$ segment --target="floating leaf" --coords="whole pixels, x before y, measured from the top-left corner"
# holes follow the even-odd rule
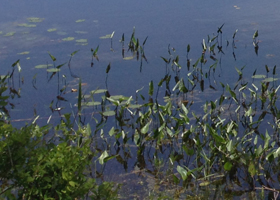
[[[19,24],[16,26],[27,27],[36,27],[36,25],[34,24],[30,24],[22,23],[24,24]]]
[[[56,33],[59,35],[66,35],[68,33],[60,31]]]
[[[93,94],[103,93],[107,91],[107,89],[97,89],[99,90],[94,90],[90,92]]]
[[[261,75],[255,74],[257,75],[253,75],[252,78],[260,79],[265,78],[266,78],[266,75]]]
[[[77,23],[84,22],[86,20],[84,19],[80,19],[75,21]]]
[[[271,78],[267,78],[262,81],[264,82],[272,82],[278,80],[278,78],[277,78],[269,77]]]
[[[133,56],[128,56],[130,57],[124,57],[123,60],[132,60],[133,58]]]
[[[79,39],[77,40],[76,41],[76,42],[81,43],[87,43],[89,41],[86,39]]]
[[[18,55],[26,55],[30,53],[29,51],[25,51],[25,52],[18,53]]]
[[[101,104],[101,102],[98,102],[92,101],[90,102],[84,102],[80,105],[85,106],[89,106],[87,107],[93,106],[97,106]]]
[[[80,34],[87,34],[89,32],[83,31],[75,31],[75,33]]]
[[[35,68],[45,68],[53,66],[52,64],[42,64],[40,65],[36,65]]]
[[[46,31],[50,32],[53,32],[57,30],[56,28],[51,28]]]
[[[53,72],[51,73],[58,72],[61,70],[57,68],[51,68],[46,70],[48,71],[46,72]]]
[[[64,38],[61,40],[66,41],[71,41],[75,39],[74,37],[66,37],[68,38]]]
[[[34,23],[42,22],[44,19],[44,18],[31,17],[26,19],[29,20],[27,21]]]
[[[114,116],[115,115],[115,111],[106,111],[101,114],[104,116]]]
[[[14,32],[9,32],[4,35],[5,36],[12,36],[16,33]]]

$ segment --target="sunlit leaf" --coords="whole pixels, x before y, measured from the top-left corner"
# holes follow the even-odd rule
[[[102,166],[104,163],[104,159],[108,157],[109,155],[106,150],[105,150],[98,159],[99,159],[99,162]]]
[[[75,31],[75,33],[80,34],[87,34],[89,32],[85,31]]]
[[[26,19],[29,20],[27,21],[34,23],[42,22],[44,19],[44,18],[31,17]]]
[[[92,101],[90,102],[83,102],[82,101],[81,106],[85,106],[89,107],[92,106],[96,106],[101,105],[101,102]]]
[[[84,19],[80,19],[75,21],[77,23],[84,22],[86,20]]]
[[[248,169],[249,172],[251,176],[254,176],[256,173],[255,164],[252,162],[250,162]]]
[[[29,51],[25,51],[25,52],[18,53],[18,55],[26,55],[30,53]]]
[[[151,121],[150,121],[146,124],[145,125],[145,126],[141,128],[141,133],[145,134],[149,131],[149,127],[151,123]]]
[[[231,162],[227,162],[224,164],[224,168],[226,171],[230,171],[232,168],[232,163]]]
[[[5,36],[12,36],[16,33],[14,32],[9,32],[4,35]]]
[[[104,116],[114,116],[115,115],[115,111],[106,111],[101,114]]]
[[[56,28],[51,28],[46,31],[50,32],[53,32],[57,30]]]
[[[64,38],[61,40],[66,41],[71,41],[75,39],[74,37],[66,37],[68,38]]]
[[[19,24],[16,26],[27,27],[32,27],[30,28],[35,27],[37,26],[34,24],[30,24],[22,23],[24,24]]]
[[[35,68],[43,68],[52,67],[54,65],[50,64],[42,64],[40,65],[36,65]]]
[[[86,39],[79,39],[77,40],[76,41],[76,42],[81,43],[87,43],[89,41]]]
[[[133,56],[128,56],[130,57],[124,57],[123,60],[132,60],[133,58]]]
[[[177,170],[181,176],[183,180],[184,181],[185,181],[188,175],[187,171],[185,171],[187,170],[182,167],[178,165],[177,168]]]
[[[46,72],[53,72],[51,73],[58,72],[61,70],[57,68],[51,68],[46,70],[48,71]]]

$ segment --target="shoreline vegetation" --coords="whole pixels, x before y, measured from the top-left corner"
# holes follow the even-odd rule
[[[14,82],[21,81],[20,73],[21,69],[19,60],[12,64],[12,73],[1,76],[0,83],[1,126],[0,155],[0,199],[194,199],[217,198],[230,199],[234,197],[261,199],[277,199],[280,190],[279,186],[280,124],[278,73],[276,65],[272,67],[265,65],[265,73],[260,75],[256,69],[251,75],[243,73],[246,66],[236,67],[236,79],[235,83],[221,82],[214,76],[220,65],[220,55],[224,54],[222,36],[223,24],[215,34],[202,41],[201,55],[196,61],[189,60],[190,44],[186,48],[186,57],[180,58],[175,49],[168,45],[168,57],[160,57],[165,68],[165,74],[158,83],[153,80],[149,82],[148,94],[143,94],[140,89],[130,96],[110,95],[109,89],[98,89],[84,93],[81,79],[71,72],[71,60],[78,51],[73,52],[68,62],[57,66],[55,56],[49,53],[53,64],[41,65],[35,68],[47,70],[49,81],[57,77],[58,85],[58,94],[55,101],[50,102],[49,108],[59,116],[56,124],[49,123],[51,116],[44,126],[37,123],[39,115],[35,115],[33,121],[20,128],[13,127],[9,110],[14,109],[13,99],[20,96],[20,89],[16,88]],[[147,60],[144,47],[148,37],[143,42],[136,38],[135,28],[127,43],[123,34],[120,42],[122,49],[122,59],[127,60],[135,59],[140,62],[140,71]],[[70,91],[77,94],[75,105],[70,108],[71,112],[64,112],[57,102],[67,102],[64,91]],[[70,88],[59,71],[67,65],[72,77],[79,81],[77,88]],[[256,56],[259,49],[258,30],[251,37]],[[92,56],[91,67],[99,61],[98,54],[99,46],[91,49]],[[226,46],[232,46],[232,54],[235,60],[235,38],[238,31],[234,31],[232,41],[226,41]],[[106,87],[112,64],[108,63],[106,70]],[[114,33],[105,36],[111,40],[111,48],[113,52],[112,40]],[[208,97],[198,98],[198,94],[208,93]],[[34,89],[36,86],[36,75],[32,82]],[[89,121],[85,117],[85,113],[91,113]],[[182,59],[186,59],[186,65],[180,64]],[[124,56],[129,51],[132,56]],[[188,73],[182,73],[183,67]]]

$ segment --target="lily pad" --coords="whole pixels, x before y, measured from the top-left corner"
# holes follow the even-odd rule
[[[111,34],[107,34],[107,35],[99,37],[101,39],[106,39],[111,38]]]
[[[52,64],[42,64],[40,65],[36,65],[35,68],[45,68],[53,66]]]
[[[66,37],[68,38],[64,38],[61,40],[66,41],[71,41],[75,39],[74,37]]]
[[[68,33],[61,31],[57,32],[58,35],[66,35]]]
[[[87,34],[89,32],[83,31],[75,31],[75,33],[80,34]]]
[[[76,41],[76,42],[81,43],[87,43],[89,41],[86,39],[79,39],[77,40]]]
[[[93,94],[103,93],[107,91],[107,89],[99,89],[91,91],[92,95]]]
[[[50,32],[53,32],[57,30],[56,28],[51,28],[46,31]]]
[[[57,68],[51,68],[46,70],[48,71],[46,72],[59,72],[61,70]]]
[[[76,45],[78,45],[85,46],[89,44],[87,43],[76,43]]]
[[[104,116],[111,116],[115,115],[115,111],[106,111],[101,114]]]
[[[90,102],[85,102],[80,105],[84,106],[88,106],[88,107],[92,106],[96,106],[101,105],[101,102],[98,102],[92,101]]]
[[[30,53],[29,51],[25,51],[25,52],[18,53],[18,55],[26,55]]]
[[[31,17],[26,19],[29,20],[27,21],[34,23],[42,22],[44,19],[44,18]]]
[[[252,76],[252,78],[257,78],[255,79],[262,78],[260,79],[266,78],[266,75],[257,75],[259,74]]]
[[[80,19],[75,21],[77,23],[84,22],[86,20],[84,19]]]
[[[123,60],[132,60],[133,58],[133,56],[128,56],[130,57],[124,57]]]
[[[16,33],[14,32],[9,32],[4,35],[5,36],[12,36]]]
[[[0,31],[0,34],[3,34],[3,31]]]
[[[31,24],[23,23],[24,24],[19,24],[16,26],[27,27],[36,27],[36,25],[35,24]]]
[[[31,57],[27,57],[26,60],[29,60],[30,58]]]

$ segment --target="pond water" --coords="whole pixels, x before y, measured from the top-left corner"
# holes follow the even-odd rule
[[[278,63],[279,53],[278,49],[280,42],[278,26],[280,19],[277,9],[280,5],[278,1],[267,2],[258,0],[253,2],[241,1],[207,1],[198,3],[194,1],[130,1],[126,0],[120,1],[68,1],[64,0],[32,1],[2,1],[0,9],[0,60],[1,75],[12,71],[11,65],[20,58],[21,73],[16,72],[12,85],[17,89],[21,88],[20,97],[12,100],[15,108],[10,111],[12,122],[18,127],[33,119],[35,115],[40,115],[39,120],[42,124],[46,123],[52,113],[49,106],[53,100],[58,108],[65,108],[65,112],[71,112],[77,101],[77,93],[70,92],[70,88],[77,89],[79,81],[76,77],[81,77],[84,94],[96,89],[107,89],[111,95],[121,95],[129,96],[134,95],[135,91],[143,87],[142,94],[148,94],[150,81],[153,81],[155,85],[164,77],[166,68],[162,57],[168,57],[168,45],[177,50],[172,52],[180,57],[180,63],[183,67],[182,74],[186,75],[187,51],[188,44],[192,47],[188,57],[193,65],[202,53],[201,44],[203,39],[207,40],[209,34],[211,38],[224,23],[221,41],[224,53],[219,53],[219,64],[217,68],[216,77],[221,77],[224,82],[232,83],[237,78],[232,75],[237,73],[235,67],[240,68],[244,66],[244,74],[252,74],[257,69],[260,74],[265,73],[265,64],[271,68]],[[134,28],[135,26],[135,37],[142,43],[148,37],[144,48],[146,60],[129,59],[132,53],[125,51],[123,60],[122,51],[122,45],[119,41],[124,33],[126,47]],[[66,63],[61,69],[59,78],[47,73],[45,68],[41,69],[34,66],[45,64],[54,64],[48,53],[56,57],[55,66]],[[257,55],[254,49],[252,36],[258,30],[258,37],[259,47]],[[200,95],[199,99],[215,96],[214,91],[207,89]],[[95,49],[99,46],[97,59],[92,57],[91,49]],[[69,89],[62,95],[59,91],[66,82]],[[68,63],[71,53],[79,50],[71,59],[71,71],[69,71]],[[234,40],[236,48],[232,49],[233,34],[238,29]],[[68,101],[57,102],[57,96],[61,96]],[[53,115],[51,122],[55,123],[59,115]],[[104,39],[101,37],[114,33],[113,37]],[[134,167],[134,163],[130,163],[128,172]],[[107,76],[106,69],[109,64],[111,68]],[[164,91],[158,95],[163,98]],[[136,177],[130,175],[131,180]],[[153,180],[146,177],[146,180],[155,181]],[[116,167],[116,171],[122,171]]]
[[[171,2],[165,1],[159,4],[155,2],[132,2],[128,1],[116,2],[111,1],[105,2],[86,1],[82,3],[78,2],[55,1],[41,2],[26,1],[18,3],[4,2],[0,9],[1,26],[0,24],[1,60],[2,74],[11,70],[10,65],[20,58],[24,83],[23,88],[28,88],[35,74],[37,74],[37,90],[23,89],[21,94],[20,105],[16,110],[16,118],[29,118],[34,114],[29,112],[35,106],[40,111],[40,115],[46,115],[50,114],[43,110],[43,105],[48,105],[56,91],[50,86],[45,87],[46,80],[42,69],[34,69],[35,65],[52,63],[48,51],[57,58],[56,65],[69,61],[69,55],[76,50],[80,50],[72,62],[71,67],[73,73],[82,78],[83,82],[87,84],[89,89],[104,88],[106,73],[104,73],[106,67],[111,61],[112,65],[107,88],[115,94],[129,95],[152,80],[158,82],[164,72],[164,65],[160,57],[167,55],[168,43],[174,48],[183,59],[186,54],[186,48],[188,44],[193,47],[189,57],[195,59],[201,54],[200,45],[203,39],[207,39],[207,35],[215,33],[218,27],[225,23],[223,28],[224,34],[222,38],[225,46],[226,40],[230,41],[235,30],[239,29],[236,38],[237,48],[235,52],[237,60],[236,62],[229,52],[223,58],[223,76],[227,78],[235,70],[234,66],[241,67],[245,64],[247,69],[261,68],[264,64],[275,65],[277,54],[277,46],[279,38],[277,34],[276,25],[279,18],[275,9],[279,3],[275,2],[270,4],[260,1],[253,4],[243,1],[207,3],[200,4],[189,2]],[[136,30],[136,36],[142,41],[148,36],[145,49],[145,53],[148,61],[143,63],[142,73],[139,73],[140,64],[135,61],[124,61],[121,56],[121,46],[119,42],[123,33],[128,40],[134,26]],[[254,53],[252,43],[252,34],[258,29],[261,43],[258,57]],[[95,62],[94,67],[90,68],[91,56],[90,49],[99,46],[99,61]],[[110,51],[110,39],[99,39],[105,35],[110,34],[115,31],[113,39],[114,52]],[[43,22],[28,22],[29,17],[41,18]],[[63,41],[63,38],[74,37],[73,41]],[[67,81],[73,81],[66,70]],[[74,42],[80,39],[87,39],[84,43]],[[24,24],[36,25],[36,27],[25,27]],[[4,36],[8,33],[15,33],[11,36]],[[81,22],[75,22],[82,18]]]

